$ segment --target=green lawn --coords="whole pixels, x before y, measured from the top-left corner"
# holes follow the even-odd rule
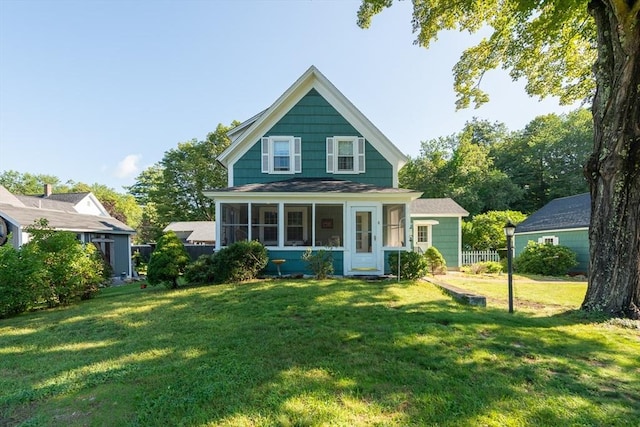
[[[129,285],[105,290],[96,299],[73,306],[0,320],[0,425],[36,426],[173,425],[281,426],[350,425],[537,426],[637,426],[640,419],[640,331],[635,323],[596,320],[558,307],[576,308],[579,303],[553,300],[553,314],[544,315],[530,307],[509,315],[500,303],[483,309],[459,305],[427,282],[367,282],[355,280],[274,280],[227,286],[188,288],[173,291]],[[522,287],[520,298],[533,300]]]
[[[513,275],[513,287],[514,309],[519,311],[537,315],[551,315],[579,308],[585,296],[587,285],[586,281],[568,280],[531,276]],[[508,308],[508,278],[506,274],[494,275],[470,275],[453,272],[445,276],[435,276],[435,280],[442,280],[450,284],[468,291],[482,295],[487,298],[487,306],[491,308]]]

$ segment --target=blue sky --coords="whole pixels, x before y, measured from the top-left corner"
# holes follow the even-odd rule
[[[455,112],[452,68],[462,51],[478,38],[465,33],[445,33],[428,50],[412,45],[411,2],[398,2],[373,20],[372,28],[363,30],[356,26],[357,0],[322,1],[110,0],[0,0],[0,169],[59,176],[60,180],[105,184],[117,190],[133,183],[139,171],[161,160],[164,152],[194,138],[202,139],[219,124],[245,120],[272,104],[310,65],[314,65],[386,135],[405,153],[414,156],[419,153],[420,141],[456,133],[473,117],[504,122],[512,130],[523,128],[530,120],[541,114],[566,112],[574,108],[560,107],[555,99],[540,101],[526,96],[523,82],[512,82],[503,71],[490,72],[483,81],[483,88],[490,93],[491,102],[480,108]]]

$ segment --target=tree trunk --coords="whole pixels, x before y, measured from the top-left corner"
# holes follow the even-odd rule
[[[597,89],[592,108],[594,123],[594,150],[585,168],[585,174],[590,184],[591,201],[590,248],[590,265],[588,289],[581,309],[592,311],[602,311],[614,316],[640,319],[640,21],[637,0],[591,0],[589,9],[596,22],[597,32],[598,59],[594,67]]]

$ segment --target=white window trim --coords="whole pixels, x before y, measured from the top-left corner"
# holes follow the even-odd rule
[[[365,155],[366,145],[365,138],[356,136],[334,136],[326,138],[326,151],[327,163],[326,172],[333,174],[358,174],[365,173],[366,169],[366,164]],[[338,145],[339,141],[347,141],[352,143],[353,147],[353,153],[354,161],[352,170],[338,170]]]
[[[275,174],[294,174],[302,172],[301,141],[301,137],[287,136],[279,136],[261,137],[261,165],[262,173]],[[274,145],[276,141],[281,142],[286,140],[289,144],[290,167],[288,171],[274,170]]]
[[[258,208],[259,214],[258,224],[253,225],[259,225],[259,239],[264,245],[268,247],[275,246],[279,246],[279,235],[280,223],[280,219],[278,216],[278,223],[274,224],[268,224],[268,225],[264,223],[265,213],[274,213],[278,214],[279,210],[279,206],[262,206]],[[264,235],[264,226],[275,227],[277,232],[275,241],[266,241]]]
[[[305,241],[310,241],[309,236],[309,232],[307,218],[308,220],[306,207],[295,206],[297,207],[292,207],[285,205],[284,212],[284,246],[292,246],[303,245]],[[298,212],[302,214],[302,225],[303,241],[297,241],[287,240],[286,230],[289,226],[288,221],[288,212]]]
[[[553,242],[550,244],[554,245],[554,246],[559,244],[559,237],[554,235],[549,235],[551,236],[543,236],[538,239],[538,243],[543,243],[543,244],[549,240]]]

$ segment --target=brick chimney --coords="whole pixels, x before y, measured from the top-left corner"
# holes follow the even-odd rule
[[[52,194],[53,190],[53,185],[51,184],[44,184],[44,197],[48,197]]]

